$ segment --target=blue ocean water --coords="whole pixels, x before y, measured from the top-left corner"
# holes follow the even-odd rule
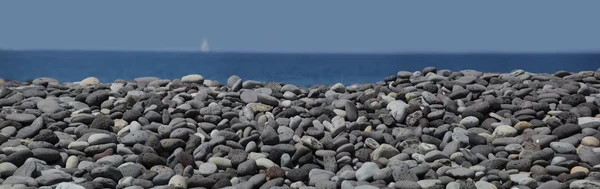
[[[515,69],[521,69],[536,73],[552,73],[562,70],[574,72],[589,70],[596,71],[600,66],[600,53],[558,54],[296,54],[266,53],[206,53],[184,52],[129,52],[107,51],[0,51],[0,78],[7,80],[26,80],[42,77],[49,77],[64,81],[79,81],[89,76],[95,76],[103,82],[112,82],[116,79],[130,80],[138,77],[151,76],[168,79],[180,78],[188,74],[202,74],[206,79],[217,80],[225,84],[228,77],[235,74],[245,79],[291,83],[301,86],[326,85],[337,83],[350,84],[381,81],[387,76],[394,75],[399,71],[419,71],[428,66],[456,71],[470,69],[487,72],[509,72]]]

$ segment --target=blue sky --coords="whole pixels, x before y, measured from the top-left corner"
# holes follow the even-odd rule
[[[275,0],[253,1],[198,1],[186,0],[172,1],[138,0],[119,1],[115,0],[99,1],[62,0],[58,1],[0,1],[0,48],[16,49],[145,50],[191,51],[199,50],[203,39],[207,39],[212,50],[219,51],[286,52],[380,52],[384,53],[403,52],[571,52],[575,51],[600,52],[600,1],[594,0],[566,1],[555,0],[505,1],[482,1],[474,0],[452,1],[369,1],[347,0],[315,1],[285,1]]]

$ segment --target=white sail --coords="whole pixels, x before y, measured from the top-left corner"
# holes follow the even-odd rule
[[[201,47],[201,52],[209,52],[209,48],[208,43],[206,39],[204,39]]]

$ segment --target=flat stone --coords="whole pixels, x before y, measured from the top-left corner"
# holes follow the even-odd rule
[[[498,138],[499,137],[512,137],[516,135],[518,131],[512,127],[507,125],[503,125],[496,127],[496,128],[492,134],[493,136]]]
[[[113,138],[110,135],[102,133],[98,133],[90,135],[88,139],[88,143],[91,145],[95,145],[109,143],[113,142]]]
[[[37,106],[38,109],[45,113],[54,113],[58,111],[60,109],[60,105],[58,104],[56,100],[50,99],[44,99],[39,101],[38,101],[36,106]]]
[[[399,180],[401,181],[397,181],[394,183],[394,187],[397,189],[421,189],[421,187],[417,182],[408,180]]]
[[[549,189],[561,189],[563,188],[563,184],[557,181],[553,180],[546,182],[538,186],[538,188]]]
[[[519,174],[511,174],[510,176],[510,180],[514,182],[518,183],[522,180],[527,178],[531,178],[530,175],[530,173],[521,173]]]
[[[218,170],[217,165],[213,163],[208,162],[206,163],[200,164],[200,166],[198,168],[198,173],[204,176],[208,176],[212,174],[217,172]]]
[[[477,189],[497,189],[497,188],[494,184],[484,181],[479,181],[475,182],[475,185]]]
[[[148,133],[143,131],[131,131],[133,132],[129,133],[121,138],[120,141],[121,143],[126,145],[128,146],[132,146],[137,143],[142,144],[146,143],[149,137]]]
[[[182,77],[181,80],[184,83],[194,83],[203,84],[204,80],[204,77],[202,75],[196,74],[191,74]]]
[[[95,77],[88,77],[84,79],[78,83],[82,86],[92,86],[100,84],[100,81]]]
[[[277,165],[269,159],[265,158],[260,158],[256,160],[256,162],[257,166],[261,168],[266,169],[273,167],[276,167]]]
[[[441,181],[436,179],[427,179],[425,180],[421,180],[417,182],[421,187],[421,188],[425,189],[432,188],[439,184],[441,184]]]
[[[57,184],[55,189],[84,189],[86,188],[82,186],[74,183],[66,182],[62,182],[62,183]]]
[[[379,170],[379,166],[376,164],[372,162],[366,162],[356,171],[355,175],[357,180],[361,181],[365,181],[371,179],[372,179],[373,175]]]
[[[581,145],[589,146],[593,147],[597,147],[600,146],[600,141],[594,137],[591,136],[588,136],[584,137],[581,141]]]
[[[428,162],[432,162],[439,159],[447,159],[450,157],[441,151],[437,150],[434,150],[429,152],[425,155],[424,160]]]
[[[232,167],[231,160],[225,158],[219,157],[210,157],[207,162],[214,163],[219,169],[223,169],[230,168]]]
[[[576,148],[572,144],[563,142],[552,142],[551,141],[550,146],[556,153],[565,154],[567,154],[576,152]]]
[[[19,122],[24,123],[29,123],[33,122],[36,118],[37,117],[31,114],[22,113],[18,113],[16,114],[10,114],[6,115],[6,120],[10,120]]]
[[[478,121],[477,117],[472,116],[468,116],[464,118],[460,121],[460,124],[466,127],[467,128],[469,128],[474,127],[479,125],[479,119]]]
[[[400,153],[397,149],[392,146],[388,144],[382,144],[374,150],[373,151],[371,154],[371,158],[372,160],[376,160],[382,157],[388,158],[388,159]]]
[[[58,170],[47,170],[49,171],[42,172],[41,176],[36,178],[35,180],[37,181],[39,185],[46,186],[57,184],[63,182],[67,182],[72,180],[72,179],[71,175],[62,171]]]
[[[467,168],[459,167],[457,168],[455,168],[447,170],[446,173],[447,174],[450,176],[452,176],[454,178],[471,178],[475,176],[475,171]]]

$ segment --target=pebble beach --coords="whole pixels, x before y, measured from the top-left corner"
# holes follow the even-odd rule
[[[38,188],[57,189],[101,189],[106,188],[129,189],[171,188],[176,189],[276,189],[283,188],[306,189],[533,189],[600,189],[600,70],[576,72],[532,73],[520,69],[507,73],[486,73],[474,70],[451,71],[427,67],[419,72],[400,71],[375,83],[321,85],[302,87],[284,83],[258,81],[233,75],[224,84],[195,73],[172,80],[148,77],[102,83],[96,77],[89,77],[77,82],[62,82],[52,78],[38,78],[31,81],[0,81],[0,189]]]

